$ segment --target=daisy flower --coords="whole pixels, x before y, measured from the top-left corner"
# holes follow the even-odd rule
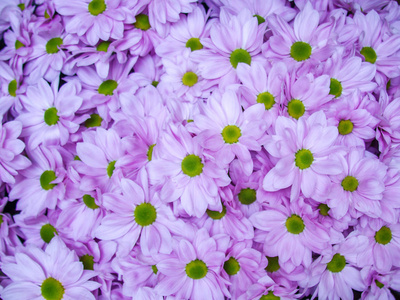
[[[93,46],[99,42],[99,40],[108,41],[110,38],[115,39],[119,39],[123,37],[124,27],[124,23],[133,22],[134,19],[131,11],[131,7],[127,5],[127,1],[115,0],[73,0],[66,2],[62,0],[54,0],[56,10],[60,15],[65,16],[65,30],[69,33],[77,34],[80,37],[84,37],[84,40]]]
[[[210,237],[207,231],[202,228],[196,234],[193,238],[193,242],[184,239],[177,241],[173,251],[169,257],[162,260],[157,264],[158,271],[165,275],[156,285],[155,290],[159,295],[167,296],[172,295],[179,299],[201,299],[201,298],[213,300],[223,299],[225,297],[231,297],[226,286],[230,283],[222,278],[220,274],[225,257],[223,250],[219,248],[217,242],[214,237]]]
[[[292,202],[297,199],[301,191],[306,197],[316,199],[326,198],[330,187],[330,179],[328,175],[338,175],[342,170],[335,157],[340,154],[337,147],[333,147],[338,134],[337,128],[332,126],[328,126],[324,112],[320,111],[311,115],[307,120],[303,117],[296,122],[294,120],[281,116],[277,120],[275,124],[275,135],[269,136],[267,141],[264,145],[265,149],[274,157],[278,158],[276,165],[266,174],[263,184],[263,188],[268,191],[277,191],[291,186],[291,191],[290,198]]]
[[[24,109],[17,118],[23,125],[21,137],[27,137],[27,143],[29,148],[33,149],[42,144],[46,146],[51,145],[64,145],[68,142],[70,134],[74,133],[79,129],[79,125],[75,120],[75,114],[82,104],[82,98],[76,94],[80,91],[80,86],[78,82],[73,82],[64,84],[58,89],[59,85],[57,81],[53,82],[51,86],[43,79],[39,79],[37,86],[29,86],[25,95],[20,96]]]
[[[261,149],[261,141],[264,136],[267,126],[261,118],[265,110],[262,104],[256,104],[250,107],[243,112],[237,94],[232,90],[227,90],[224,94],[215,93],[208,99],[207,104],[201,107],[201,112],[193,117],[193,121],[188,128],[192,132],[196,134],[201,146],[211,152],[217,164],[222,167],[228,165],[236,156],[246,175],[250,175],[253,170],[253,162],[250,154],[250,150],[257,151]]]
[[[2,271],[11,279],[11,283],[7,285],[1,293],[2,299],[50,299],[59,300],[63,299],[67,300],[80,299],[95,299],[92,291],[96,290],[100,284],[89,279],[95,276],[95,272],[91,271],[83,270],[83,265],[78,259],[75,253],[66,247],[64,243],[58,238],[54,238],[44,251],[35,247],[28,247],[22,251],[15,254],[15,263],[7,262],[2,265]]]
[[[205,213],[207,209],[222,210],[218,194],[218,188],[229,184],[230,180],[225,169],[218,167],[203,154],[203,150],[198,143],[196,139],[191,137],[190,133],[182,126],[177,127],[171,126],[169,131],[162,135],[156,147],[165,151],[158,151],[159,156],[153,158],[146,166],[148,170],[150,182],[155,185],[160,189],[160,196],[163,201],[170,202],[174,202],[180,198],[180,202],[183,208],[189,216],[201,217]]]

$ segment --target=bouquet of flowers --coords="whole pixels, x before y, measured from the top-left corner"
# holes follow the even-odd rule
[[[0,297],[5,300],[23,299],[68,300],[95,299],[192,300],[343,299],[396,299],[400,288],[400,5],[391,0],[0,0]]]

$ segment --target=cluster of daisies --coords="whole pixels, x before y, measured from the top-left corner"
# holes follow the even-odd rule
[[[5,300],[24,299],[198,300],[337,299],[395,299],[400,287],[400,5],[391,0],[51,0],[0,0],[0,117],[0,297]]]

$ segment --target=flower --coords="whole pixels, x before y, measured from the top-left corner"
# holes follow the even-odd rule
[[[11,283],[7,285],[1,293],[2,299],[18,299],[22,298],[27,299],[41,298],[48,299],[75,299],[84,297],[86,299],[96,299],[91,292],[99,287],[99,283],[89,280],[95,276],[95,272],[91,271],[83,270],[83,266],[74,252],[68,249],[60,239],[54,238],[44,251],[35,247],[28,247],[22,251],[15,254],[15,262],[7,262],[2,265],[2,271],[11,279]]]

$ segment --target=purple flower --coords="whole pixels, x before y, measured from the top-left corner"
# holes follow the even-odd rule
[[[168,296],[172,295],[180,299],[193,299],[202,298],[215,300],[221,299],[225,296],[230,297],[227,287],[228,281],[224,280],[220,275],[225,256],[224,251],[225,249],[221,249],[215,236],[211,237],[205,229],[200,229],[193,238],[193,243],[185,239],[177,241],[173,251],[169,257],[162,260],[156,265],[159,272],[165,275],[155,287],[155,291],[160,295]]]
[[[15,263],[7,262],[2,265],[2,271],[11,279],[11,283],[7,285],[1,293],[1,296],[5,299],[15,299],[19,298],[30,299],[75,299],[79,298],[90,299],[95,299],[94,295],[90,292],[100,287],[98,283],[90,280],[96,274],[92,271],[83,270],[83,265],[78,259],[75,253],[66,247],[64,243],[58,238],[54,238],[44,251],[35,247],[28,247],[22,251],[15,254]]]

